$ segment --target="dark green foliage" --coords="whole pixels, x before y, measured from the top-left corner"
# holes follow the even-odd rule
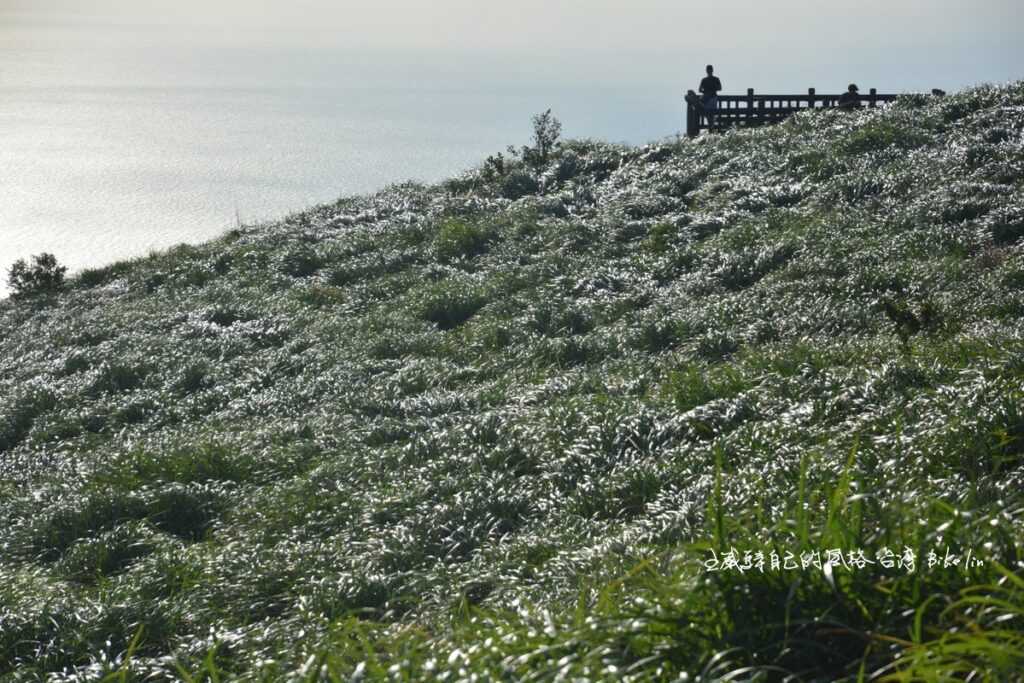
[[[204,486],[169,484],[146,496],[146,519],[160,530],[188,541],[196,541],[200,540],[216,517],[219,508],[222,504],[216,490]]]
[[[523,147],[522,155],[525,162],[533,167],[541,167],[547,163],[561,135],[561,123],[552,114],[550,108],[544,112],[534,116],[531,120],[533,128],[533,147]]]
[[[1000,211],[992,217],[991,228],[990,228],[993,240],[996,244],[1004,245],[1015,244],[1021,241],[1024,236],[1024,210],[1018,207],[1014,209]]]
[[[492,182],[504,176],[507,170],[504,156],[500,153],[490,156],[486,159],[482,173],[483,179],[488,182]]]
[[[480,292],[468,286],[444,282],[435,286],[426,292],[422,309],[422,315],[424,319],[434,323],[442,330],[449,330],[462,324],[475,314],[486,302],[485,296]]]
[[[7,283],[14,297],[28,297],[59,292],[64,288],[64,278],[67,268],[59,264],[53,254],[45,253],[31,256],[31,265],[23,259],[19,259],[10,266],[7,277]]]
[[[558,156],[555,166],[555,180],[559,183],[566,183],[579,175],[584,170],[583,163],[579,156],[569,149]]]
[[[486,252],[494,236],[492,230],[489,226],[474,223],[467,220],[453,218],[445,221],[441,224],[434,242],[434,248],[439,258],[443,260],[451,260],[476,256]]]
[[[636,343],[639,348],[652,353],[657,353],[675,347],[679,342],[682,336],[681,325],[676,321],[670,319],[649,322],[643,325],[637,338]]]
[[[721,360],[736,352],[739,348],[738,342],[730,335],[721,331],[709,331],[697,339],[695,350],[696,355],[702,358],[714,361]]]
[[[671,372],[664,386],[665,390],[672,399],[676,408],[683,412],[691,410],[717,399],[728,399],[734,397],[743,391],[752,388],[752,384],[747,380],[735,366],[726,365],[722,366],[704,367],[692,365],[685,368]]]
[[[896,333],[905,345],[909,338],[921,332],[935,332],[942,326],[944,317],[936,305],[931,301],[926,301],[921,304],[916,312],[903,302],[895,302],[889,299],[883,299],[880,303],[881,310],[894,325]]]
[[[55,407],[57,402],[56,397],[52,392],[44,388],[32,387],[13,397],[6,406],[0,409],[0,453],[13,448],[17,445],[28,435],[36,418]]]
[[[129,522],[97,535],[77,542],[67,550],[59,563],[59,571],[70,578],[80,581],[94,581],[101,577],[110,575],[123,570],[140,558],[149,554],[160,547],[160,540],[152,529],[144,522]]]
[[[228,273],[233,264],[233,260],[231,254],[221,254],[216,257],[213,263],[213,270],[218,275],[224,275]]]
[[[504,176],[501,182],[500,192],[501,196],[507,199],[514,200],[527,196],[536,194],[540,188],[538,181],[533,175],[523,169],[510,172]]]
[[[105,363],[100,367],[88,389],[89,393],[94,395],[106,392],[111,393],[119,393],[132,390],[140,386],[146,376],[150,372],[150,368],[145,365],[129,365],[116,362],[111,363]]]
[[[677,234],[678,229],[674,224],[665,222],[655,224],[649,231],[646,244],[647,248],[656,253],[661,253],[667,251],[673,238]]]
[[[323,259],[310,247],[301,245],[290,249],[283,255],[280,265],[280,272],[293,277],[307,277],[316,273],[324,264]]]
[[[927,143],[929,138],[921,132],[907,129],[889,121],[875,119],[852,133],[849,137],[844,140],[840,152],[847,154],[861,154],[894,148],[903,149],[914,149]]]
[[[106,285],[130,271],[131,262],[121,262],[97,268],[86,268],[79,272],[76,279],[78,284],[86,288]]]
[[[330,286],[319,286],[315,285],[296,291],[296,298],[305,304],[315,308],[324,309],[333,307],[342,304],[347,300],[343,290]]]

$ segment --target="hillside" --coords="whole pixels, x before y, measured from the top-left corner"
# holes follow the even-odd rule
[[[510,156],[437,186],[401,185],[229,233],[220,239],[82,273],[61,293],[0,303],[0,681],[175,678],[289,680],[647,680],[780,679],[789,671],[802,680],[965,677],[970,670],[1005,681],[1024,667],[1024,81],[940,98],[911,96],[882,111],[804,113],[776,127],[631,148],[590,141],[566,141],[539,171]],[[771,568],[771,554],[801,562],[805,568]],[[731,548],[747,569],[727,564]]]

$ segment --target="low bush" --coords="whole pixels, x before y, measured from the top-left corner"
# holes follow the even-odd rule
[[[527,171],[521,170],[517,170],[511,172],[504,176],[501,185],[501,196],[507,199],[514,200],[527,196],[536,194],[540,188],[539,183],[535,177]]]
[[[461,325],[474,315],[478,310],[484,306],[487,300],[483,293],[477,289],[467,285],[442,282],[434,286],[425,294],[421,308],[421,314],[424,319],[434,323],[442,330],[449,330]]]
[[[42,253],[31,257],[31,264],[20,258],[9,267],[7,283],[14,297],[28,297],[59,292],[64,288],[66,267],[59,264],[55,256],[49,253]]]
[[[307,277],[316,273],[324,264],[323,260],[311,247],[301,245],[288,250],[282,257],[279,268],[282,273],[296,278]]]
[[[443,260],[448,261],[481,255],[487,251],[494,236],[491,230],[487,227],[464,219],[450,218],[441,224],[434,242],[435,253]]]

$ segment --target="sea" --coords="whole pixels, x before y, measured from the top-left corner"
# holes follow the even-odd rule
[[[0,267],[4,272],[15,259],[50,251],[73,272],[189,242],[202,242],[237,226],[274,220],[311,206],[405,181],[438,182],[481,164],[488,155],[531,142],[531,117],[550,108],[563,125],[563,137],[591,138],[637,145],[674,137],[683,129],[682,86],[672,81],[646,84],[624,76],[561,77],[558,65],[530,59],[468,59],[463,55],[431,55],[298,48],[178,50],[98,44],[72,53],[24,42],[0,47]]]

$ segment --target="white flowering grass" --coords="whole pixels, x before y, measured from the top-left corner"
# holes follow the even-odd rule
[[[398,185],[190,246],[80,274],[63,291],[0,304],[0,680],[708,680],[743,677],[814,680],[1005,678],[1024,668],[1021,573],[1024,452],[1024,89],[1019,82],[941,98],[908,98],[885,110],[803,113],[778,126],[637,148],[570,140],[539,170],[508,162],[507,178],[479,169],[441,186]],[[982,565],[901,571],[876,565],[800,570],[707,572],[704,561],[716,556],[834,550],[972,551]]]

